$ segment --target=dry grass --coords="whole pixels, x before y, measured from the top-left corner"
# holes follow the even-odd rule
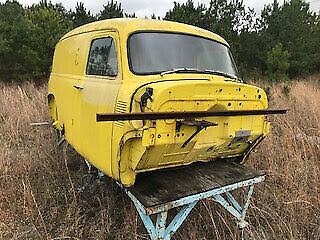
[[[19,87],[15,86],[0,85],[0,239],[149,239],[133,205],[117,186],[108,180],[104,181],[97,181],[93,188],[87,189],[84,195],[79,190],[87,178],[82,177],[86,172],[84,164],[78,164],[80,158],[66,147],[57,148],[53,129],[46,127],[30,127],[30,123],[48,119],[46,105],[46,86],[37,87],[29,83]],[[276,85],[271,87],[271,108],[290,108],[287,116],[272,116],[272,132],[258,149],[257,153],[252,154],[251,160],[248,164],[258,169],[268,170],[269,174],[266,181],[256,187],[247,219],[252,225],[248,230],[251,239],[320,239],[320,201],[319,197],[320,185],[320,104],[319,75],[310,77],[312,81],[297,81],[291,86]],[[176,234],[173,239],[234,239],[234,220],[210,200],[200,202],[187,220]]]

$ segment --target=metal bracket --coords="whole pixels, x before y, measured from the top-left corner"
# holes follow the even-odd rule
[[[184,120],[182,121],[176,121],[176,132],[180,132],[181,127],[182,125],[193,126],[197,127],[196,131],[182,144],[181,148],[184,148],[198,133],[204,129],[208,128],[206,127],[218,126],[218,124],[217,123],[213,123],[205,120],[200,121],[194,120]]]
[[[140,99],[140,105],[141,109],[146,107],[147,105],[148,98],[152,103],[153,101],[152,97],[153,93],[153,88],[149,87],[147,87],[145,92],[142,95]]]

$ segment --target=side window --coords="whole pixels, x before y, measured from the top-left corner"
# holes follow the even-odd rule
[[[116,53],[115,44],[112,38],[110,37],[105,37],[107,38],[102,38],[93,40],[91,45],[87,66],[87,74],[89,75],[110,76],[114,77],[117,76],[118,72],[118,68],[117,57]]]

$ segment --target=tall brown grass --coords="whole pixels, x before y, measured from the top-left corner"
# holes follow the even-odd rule
[[[148,236],[133,205],[122,191],[111,180],[95,181],[91,188],[83,190],[84,182],[88,180],[85,167],[80,158],[66,146],[57,148],[54,131],[51,127],[31,127],[29,123],[48,120],[46,100],[46,86],[36,87],[31,82],[21,86],[0,84],[0,239],[148,239]],[[248,164],[258,169],[265,170],[269,173],[265,182],[257,185],[252,199],[247,218],[250,223],[248,233],[249,239],[320,239],[320,123],[320,101],[319,78],[317,74],[312,80],[295,82],[291,85],[279,84],[271,86],[271,94],[270,107],[275,108],[290,108],[289,113],[285,116],[273,116],[271,133],[252,156]],[[173,239],[234,239],[234,220],[215,203],[209,199],[199,203],[175,235]]]

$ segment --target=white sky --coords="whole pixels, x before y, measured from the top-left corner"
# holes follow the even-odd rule
[[[131,13],[135,12],[137,16],[142,18],[146,16],[150,17],[154,12],[157,16],[164,17],[165,13],[174,6],[174,0],[118,0],[117,2],[121,3],[123,8],[126,13]],[[61,3],[68,9],[74,9],[77,2],[83,2],[86,8],[95,14],[99,12],[102,8],[102,6],[108,2],[108,0],[54,0],[50,0],[54,3]],[[259,14],[264,5],[268,4],[273,2],[273,0],[244,0],[244,5],[255,9],[255,11]],[[311,5],[312,10],[317,12],[320,11],[320,0],[307,0]],[[40,1],[38,0],[18,0],[21,4],[26,5],[31,5]],[[194,0],[195,4],[201,3],[208,4],[211,0]],[[186,0],[175,0],[181,3],[186,2]],[[1,4],[5,2],[5,0],[0,0]],[[280,4],[284,0],[279,0]]]

